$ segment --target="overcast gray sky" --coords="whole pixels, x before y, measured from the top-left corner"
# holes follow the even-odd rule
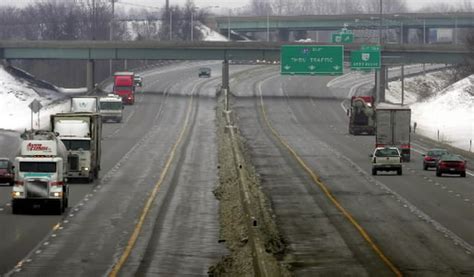
[[[194,0],[195,4],[199,7],[218,6],[221,8],[235,8],[242,7],[249,4],[250,0]],[[448,3],[454,5],[463,3],[464,0],[407,0],[408,5],[412,9],[417,9],[423,6],[435,3]],[[144,6],[157,7],[161,7],[165,4],[165,0],[118,0],[118,2],[123,2],[123,7],[132,7],[134,3],[138,7],[140,5]],[[0,0],[0,5],[10,5],[13,3],[18,6],[24,5],[35,2],[48,1],[46,0],[14,0],[10,1],[4,0]],[[187,1],[185,0],[169,0],[171,4],[176,5],[174,4],[182,5]],[[58,1],[74,1],[72,0],[55,0]],[[470,0],[473,4],[474,4],[474,0]],[[386,1],[391,1],[389,0],[383,0]]]

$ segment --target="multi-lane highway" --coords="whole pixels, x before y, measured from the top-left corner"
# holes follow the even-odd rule
[[[236,126],[243,138],[248,163],[253,164],[262,189],[268,200],[285,247],[277,256],[278,261],[298,276],[368,275],[469,276],[474,275],[474,194],[472,174],[465,177],[436,177],[433,171],[422,171],[421,153],[433,146],[425,140],[414,138],[413,159],[405,164],[403,176],[384,174],[371,177],[369,156],[374,146],[374,138],[370,136],[350,136],[347,131],[348,121],[341,98],[352,93],[350,89],[334,91],[326,87],[333,77],[280,77],[276,66],[240,66],[232,66],[231,101]],[[216,112],[221,66],[217,63],[179,63],[143,73],[145,87],[138,93],[135,105],[126,107],[124,123],[118,124],[104,124],[102,171],[96,184],[71,184],[71,206],[64,216],[48,215],[38,211],[23,215],[12,215],[8,205],[10,187],[0,187],[0,274],[31,276],[93,276],[109,274],[170,276],[207,275],[208,269],[235,249],[221,242],[222,220],[214,190],[219,182],[219,171],[216,118],[223,115]],[[3,131],[0,137],[0,156],[13,157],[18,143],[18,134]],[[204,64],[212,68],[212,77],[208,79],[197,78],[197,68]]]
[[[338,95],[341,91],[330,91],[325,84],[332,78],[322,77],[281,77],[276,70],[249,75],[245,79],[235,83],[234,93],[248,98],[236,100],[236,114],[241,114],[239,125],[250,147],[253,159],[274,207],[282,232],[288,240],[288,256],[293,258],[285,261],[294,266],[296,272],[306,276],[323,275],[384,275],[385,270],[420,276],[472,274],[474,270],[473,204],[474,198],[472,175],[467,178],[453,177],[436,177],[433,171],[422,171],[421,153],[431,146],[415,139],[412,161],[404,165],[404,176],[383,175],[374,177],[370,175],[371,167],[368,156],[374,148],[374,136],[352,136],[348,134],[348,120]]]

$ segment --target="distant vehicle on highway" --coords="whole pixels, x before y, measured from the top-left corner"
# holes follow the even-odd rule
[[[398,175],[402,175],[402,157],[398,148],[396,147],[378,147],[373,151],[375,152],[369,156],[372,158],[372,175],[377,175],[377,171],[396,171]]]
[[[436,168],[439,158],[443,155],[448,154],[448,151],[445,149],[431,149],[426,153],[428,154],[423,154],[423,170],[427,170],[428,168],[432,167]]]
[[[0,183],[7,183],[11,186],[13,186],[14,182],[14,167],[12,162],[7,158],[0,158]]]
[[[137,73],[134,77],[134,83],[136,87],[142,87],[143,85],[142,77],[139,75]]]
[[[200,78],[204,77],[208,78],[211,77],[211,69],[207,67],[201,67],[203,68],[199,68],[199,70],[198,77]]]
[[[353,96],[351,99],[351,105],[347,112],[349,119],[349,134],[359,135],[363,133],[370,135],[374,135],[376,130],[375,121],[375,100],[373,96]]]
[[[375,147],[394,146],[400,150],[404,162],[409,162],[411,157],[410,134],[411,113],[411,109],[405,106],[393,105],[394,104],[381,103],[376,106],[376,126]]]
[[[453,154],[445,154],[439,158],[436,168],[436,176],[441,177],[443,173],[444,174],[460,174],[461,177],[466,177],[466,167],[467,161],[462,158],[461,156]]]
[[[134,76],[136,75],[132,72],[114,72],[114,80],[113,93],[121,97],[124,104],[130,105],[134,105],[135,95],[135,81]]]
[[[107,96],[99,98],[100,113],[102,117],[102,122],[107,122],[108,120],[112,120],[115,122],[120,122],[122,121],[123,113],[124,105],[123,107],[122,99],[120,96],[113,94],[108,94]]]

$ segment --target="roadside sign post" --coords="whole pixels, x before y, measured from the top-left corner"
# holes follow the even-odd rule
[[[283,45],[281,48],[281,75],[343,75],[344,48],[342,45]]]
[[[34,113],[38,113],[38,127],[40,127],[40,113],[39,113],[42,107],[43,107],[41,103],[36,99],[29,104],[29,107],[31,111],[31,130],[33,130],[33,115]]]

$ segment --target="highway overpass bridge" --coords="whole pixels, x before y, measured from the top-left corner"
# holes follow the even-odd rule
[[[64,59],[87,60],[87,85],[89,89],[93,88],[94,60],[128,60],[132,59],[147,60],[224,60],[223,71],[223,87],[228,87],[228,60],[263,60],[278,61],[280,57],[280,46],[288,43],[244,42],[175,42],[141,41],[136,42],[122,41],[0,41],[0,59],[8,60],[21,59]],[[384,45],[381,52],[382,56],[382,73],[386,72],[387,66],[420,63],[453,64],[463,63],[467,55],[473,55],[462,45]],[[344,46],[344,60],[349,62],[350,51],[361,49],[361,44],[350,44]],[[381,77],[380,86],[384,86],[385,80]]]
[[[303,31],[337,31],[345,27],[351,30],[374,30],[379,28],[380,24],[380,14],[349,14],[347,15],[317,15],[295,16],[246,16],[216,17],[217,27],[221,33],[226,34],[231,30],[238,33],[255,32],[277,32],[280,41],[288,41],[290,32]],[[441,28],[452,29],[452,42],[455,43],[461,42],[464,32],[462,31],[474,27],[474,13],[470,12],[456,12],[454,13],[409,13],[387,14],[382,14],[382,28],[385,34],[389,30],[394,30],[398,36],[398,43],[402,44],[407,43],[410,30],[416,30],[421,36],[419,43],[429,43],[434,41],[430,40],[430,30]]]

